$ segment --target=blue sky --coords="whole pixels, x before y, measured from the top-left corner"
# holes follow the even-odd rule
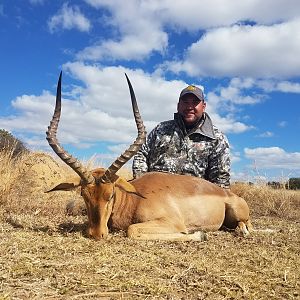
[[[56,86],[59,73],[63,69],[63,108],[58,137],[67,150],[84,161],[94,155],[100,163],[106,165],[117,157],[135,138],[136,134],[124,72],[128,74],[134,87],[144,121],[148,132],[159,122],[173,117],[180,92],[187,84],[195,84],[203,88],[207,99],[207,111],[217,126],[228,136],[231,146],[233,180],[254,180],[258,175],[269,180],[282,180],[288,177],[300,177],[300,144],[299,140],[300,118],[300,0],[189,0],[127,0],[79,0],[71,1],[39,0],[0,0],[0,35],[1,39],[0,56],[0,127],[10,131],[34,150],[51,151],[45,139],[45,132],[53,112]]]

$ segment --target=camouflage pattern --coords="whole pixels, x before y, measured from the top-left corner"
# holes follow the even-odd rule
[[[188,133],[180,116],[176,113],[173,120],[166,121],[159,124],[152,130],[148,136],[145,144],[141,148],[134,158],[132,168],[135,179],[144,173],[154,171],[190,175],[203,178],[224,188],[229,188],[230,182],[230,157],[229,144],[226,136],[213,125],[211,120],[207,113],[205,113],[197,126],[190,131]]]

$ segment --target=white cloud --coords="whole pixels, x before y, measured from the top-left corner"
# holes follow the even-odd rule
[[[283,128],[287,126],[287,121],[280,121],[278,124],[279,127]]]
[[[298,29],[300,25],[300,18],[287,22],[270,26],[248,26],[237,25],[230,27],[219,28],[208,31],[200,40],[189,47],[183,62],[179,61],[170,62],[168,68],[175,72],[183,71],[192,76],[239,76],[280,78],[300,75],[300,61],[297,56],[300,50],[300,40],[297,36]]]
[[[300,152],[295,152],[291,153],[287,152],[283,149],[278,147],[271,147],[267,148],[260,147],[256,148],[245,148],[244,150],[246,158],[251,160],[256,162],[255,163],[259,168],[270,169],[295,170],[300,170]]]
[[[77,57],[80,59],[99,60],[104,59],[140,60],[150,55],[152,51],[163,53],[168,44],[168,34],[162,30],[160,19],[155,16],[152,11],[147,9],[147,2],[131,1],[118,1],[86,1],[91,4],[92,4],[96,7],[104,7],[110,11],[111,15],[107,25],[111,26],[117,29],[118,34],[112,39],[103,41],[99,41],[93,45],[87,47],[78,53]]]
[[[146,1],[132,0],[128,0],[124,6],[122,0],[109,1],[107,0],[85,0],[85,2],[96,8],[104,8],[108,9],[113,13],[118,10],[125,9],[128,16],[128,20],[134,23],[135,19],[139,17],[141,11],[148,11],[149,14],[155,15],[157,20],[162,23],[168,24],[182,30],[194,30],[205,29],[218,26],[227,26],[242,21],[249,20],[261,24],[271,24],[275,22],[284,21],[297,17],[300,9],[300,3],[296,0],[246,0],[242,1],[230,0],[190,0],[187,2],[184,0],[179,0],[175,1],[171,0],[150,0]],[[127,7],[135,7],[134,11]]]
[[[242,79],[238,78],[234,78],[229,81],[228,86],[220,86],[206,95],[207,101],[207,111],[219,128],[226,133],[240,133],[254,129],[254,126],[245,124],[242,120],[246,120],[248,116],[244,116],[240,111],[242,106],[247,105],[253,105],[261,102],[265,99],[264,95],[252,91],[250,96],[249,92],[251,88],[255,87],[255,80],[248,78]]]
[[[92,109],[99,108],[104,111],[114,115],[118,115],[125,118],[132,119],[132,112],[128,108],[130,105],[130,97],[124,73],[127,73],[134,87],[135,91],[140,107],[143,118],[148,121],[159,121],[168,117],[172,118],[172,114],[176,108],[179,92],[186,84],[182,81],[167,81],[160,77],[152,76],[141,70],[132,70],[121,67],[99,67],[91,65],[87,65],[78,62],[76,63],[66,63],[64,66],[65,70],[71,72],[73,76],[83,82],[86,87],[81,93],[81,100],[87,108]],[[162,100],[164,103],[162,106]]]
[[[89,46],[84,49],[77,54],[77,59],[96,60],[106,59],[113,60],[117,59],[126,60],[142,60],[145,56],[149,55],[151,51],[163,52],[167,44],[168,39],[167,34],[159,31],[155,32],[153,31],[148,33],[145,31],[139,31],[137,32],[128,34],[124,36],[118,41],[109,40],[101,43],[99,45]]]
[[[218,113],[212,111],[216,109],[215,107],[210,108],[210,103],[208,108],[207,111],[211,117],[215,125],[219,128],[225,133],[241,133],[252,129],[254,128],[250,125],[245,124],[236,120],[235,116],[231,114],[225,117],[221,117]]]
[[[56,15],[52,16],[48,22],[48,27],[51,33],[58,31],[61,29],[77,29],[80,31],[85,32],[89,31],[91,27],[91,23],[90,22],[81,12],[78,6],[68,6],[68,3],[64,3],[62,7],[57,13]]]
[[[279,91],[286,93],[300,93],[300,85],[299,83],[295,83],[286,81],[282,81],[284,82],[279,82],[276,87],[276,90]]]
[[[249,90],[255,87],[256,83],[254,79],[250,78],[243,78],[245,79],[235,77],[231,79],[227,87],[222,86],[218,88],[215,92],[208,93],[208,99],[212,101],[220,103],[235,104],[241,105],[250,104],[256,104],[261,102],[265,99],[264,95],[252,92],[252,95],[249,95]],[[247,90],[246,94],[243,90]]]
[[[274,133],[269,131],[267,131],[262,133],[258,135],[257,136],[257,137],[264,138],[269,138],[274,136]]]
[[[17,110],[21,112],[20,114],[0,118],[0,127],[5,128],[11,131],[22,131],[27,132],[38,133],[42,130],[45,130],[45,119],[46,115],[48,120],[49,119],[51,107],[54,106],[50,104],[54,102],[54,96],[47,91],[43,91],[43,92],[40,96],[30,95],[25,95],[18,97],[12,102],[12,106]],[[31,122],[28,121],[31,120]]]
[[[269,92],[274,92],[293,93],[300,93],[300,84],[296,82],[286,81],[266,80],[258,80],[256,84],[258,84],[256,85],[264,90],[264,91]]]
[[[233,164],[238,162],[241,161],[240,153],[238,152],[232,152],[231,150],[231,163]]]
[[[165,15],[164,19],[186,30],[195,30],[226,26],[234,24],[241,21],[251,21],[260,24],[271,24],[275,22],[287,20],[298,16],[297,9],[300,9],[300,3],[296,0],[266,0],[262,1],[258,0],[246,0],[242,1],[230,0],[191,0],[187,2],[183,0],[176,1],[168,0],[160,1],[160,9]],[[156,1],[149,1],[153,3]]]
[[[299,18],[300,2],[296,0],[267,0],[263,1],[255,0],[247,0],[238,2],[234,0],[192,0],[188,2],[181,0],[177,1],[165,0],[160,1],[152,0],[148,1],[132,0],[127,1],[117,0],[113,1],[101,0],[84,0],[93,7],[106,10],[105,24],[115,31],[112,39],[99,41],[78,52],[78,59],[99,60],[107,59],[114,60],[139,60],[146,59],[154,52],[164,54],[173,47],[169,42],[169,35],[170,31],[182,34],[193,31],[196,37],[206,31],[204,35],[187,49],[185,57],[164,65],[169,70],[176,72],[184,71],[192,76],[237,76],[268,77],[287,77],[300,74],[298,54],[300,49],[300,41],[296,38],[300,22]],[[246,26],[248,21],[252,22],[253,26]]]

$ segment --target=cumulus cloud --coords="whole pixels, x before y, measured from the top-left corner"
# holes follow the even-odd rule
[[[108,1],[86,1],[96,7],[103,7],[109,10],[111,15],[107,22],[108,26],[116,28],[118,33],[114,38],[103,41],[98,41],[93,45],[85,48],[77,54],[77,58],[81,59],[96,60],[107,59],[136,60],[140,60],[151,54],[152,51],[163,53],[168,43],[168,34],[162,30],[160,19],[156,17],[151,10],[148,10],[145,2],[133,1],[123,1],[119,0],[114,2]]]
[[[258,135],[257,136],[257,137],[264,138],[269,138],[274,136],[274,133],[269,131],[266,131]]]
[[[151,52],[154,51],[163,52],[164,48],[166,47],[168,38],[167,34],[159,31],[155,32],[153,31],[148,33],[145,31],[140,31],[135,33],[131,33],[124,36],[117,41],[112,40],[108,40],[92,46],[88,46],[77,54],[77,59],[92,60],[99,60],[103,59],[114,60],[141,60]]]
[[[124,73],[127,73],[133,85],[143,119],[148,133],[158,122],[173,118],[173,114],[176,110],[179,94],[186,85],[185,81],[175,80],[169,81],[157,75],[153,75],[140,70],[132,70],[121,67],[102,67],[76,62],[69,62],[64,65],[64,74],[68,74],[81,82],[81,87],[73,86],[65,86],[63,81],[63,91],[62,116],[58,136],[63,142],[75,145],[79,148],[86,148],[100,141],[104,142],[128,145],[134,140],[137,134],[130,103],[130,96]],[[55,95],[47,90],[40,95],[23,95],[15,99],[12,104],[18,114],[0,118],[0,127],[4,127],[11,131],[29,133],[33,135],[32,145],[36,144],[37,137],[43,140],[45,139],[45,131],[53,114]],[[218,108],[214,107],[214,103],[209,103],[209,112],[215,123],[222,131],[238,133],[251,129],[251,127],[236,119],[234,114],[227,116],[219,116]]]
[[[36,133],[41,131],[45,129],[45,116],[49,119],[51,107],[53,106],[54,96],[48,91],[43,91],[41,95],[37,96],[33,95],[25,95],[17,97],[16,99],[12,101],[12,105],[16,110],[22,113],[15,115],[11,115],[7,117],[2,117],[0,120],[0,127],[6,128],[11,131],[15,130],[17,131],[21,130],[25,132],[31,132]],[[27,120],[33,120],[30,122]]]
[[[151,74],[146,73],[140,69],[136,70],[131,70],[120,66],[104,67],[103,68],[93,65],[88,65],[78,62],[66,63],[64,66],[65,70],[70,72],[72,76],[83,82],[86,87],[81,93],[81,101],[90,109],[99,108],[112,114],[128,118],[132,118],[132,112],[128,108],[130,104],[130,97],[124,73],[127,73],[134,87],[137,98],[140,106],[141,112],[145,120],[157,122],[169,117],[172,118],[173,113],[176,108],[179,93],[186,84],[182,81],[168,81],[158,76],[151,76]]]
[[[290,153],[279,147],[269,147],[267,148],[259,147],[257,148],[245,148],[244,150],[246,158],[250,159],[250,160],[254,161],[259,168],[270,169],[295,170],[299,170],[300,162],[300,152],[292,152]]]
[[[226,117],[222,117],[215,113],[210,113],[210,111],[208,108],[208,112],[210,116],[211,116],[213,120],[215,125],[219,127],[224,133],[240,133],[253,129],[254,127],[250,125],[248,125],[237,120],[235,116],[231,115]]]
[[[300,42],[296,37],[300,22],[299,18],[300,2],[295,0],[288,0],[244,1],[238,2],[234,0],[205,0],[200,2],[196,0],[188,1],[173,1],[169,0],[155,1],[141,1],[135,0],[125,1],[117,0],[113,2],[104,0],[84,0],[88,4],[97,9],[104,9],[107,13],[105,23],[109,29],[114,28],[114,36],[107,40],[100,40],[79,52],[77,56],[79,59],[98,60],[108,59],[113,60],[137,60],[148,59],[151,54],[158,53],[165,55],[169,51],[176,52],[169,40],[170,32],[182,34],[193,32],[198,41],[189,46],[184,57],[179,57],[164,64],[161,68],[174,72],[185,72],[191,76],[238,76],[286,78],[296,75],[300,72],[298,55],[300,48]]]
[[[251,78],[237,78],[235,77],[230,80],[227,86],[221,86],[213,92],[209,92],[207,96],[211,103],[214,103],[216,107],[221,104],[229,106],[233,104],[236,105],[256,104],[262,102],[266,96],[260,93],[256,92],[249,93],[249,90],[256,87],[256,81]]]
[[[258,84],[256,85],[264,90],[264,91],[269,92],[274,92],[293,93],[300,93],[300,84],[296,82],[287,81],[265,80],[258,80],[256,84]]]
[[[183,71],[192,76],[236,76],[260,78],[264,77],[271,78],[277,78],[299,76],[300,72],[300,61],[297,54],[300,50],[300,40],[294,37],[300,25],[300,18],[270,26],[265,26],[235,25],[231,27],[224,27],[211,30],[202,36],[199,41],[190,46],[183,61],[174,61],[169,63],[167,68],[175,72]]]
[[[266,96],[258,92],[254,92],[253,88],[256,87],[256,81],[250,78],[241,79],[239,78],[234,78],[229,81],[227,85],[219,86],[214,90],[207,93],[206,97],[208,105],[207,106],[207,111],[211,116],[216,124],[226,133],[240,133],[254,129],[255,126],[249,125],[244,122],[247,118],[247,117],[240,113],[242,107],[246,105],[255,105],[265,100]]]
[[[241,161],[241,159],[240,152],[232,151],[232,146],[231,148],[231,160],[232,164],[233,164],[237,162]]]
[[[81,12],[78,6],[68,6],[68,3],[64,3],[62,7],[57,13],[57,14],[51,17],[48,22],[48,27],[51,33],[58,31],[62,29],[77,29],[80,31],[85,32],[89,31],[91,27],[91,23],[90,22]]]
[[[251,21],[260,24],[271,24],[277,22],[281,22],[298,16],[298,12],[300,8],[300,3],[296,0],[267,0],[263,1],[257,0],[246,1],[226,0],[191,0],[187,2],[183,0],[174,1],[170,0],[162,0],[158,1],[154,0],[147,1],[133,0],[128,0],[125,4],[136,9],[127,9],[126,13],[131,17],[127,19],[134,24],[135,18],[139,18],[140,12],[144,10],[149,12],[149,14],[155,15],[157,20],[163,24],[169,24],[177,29],[190,31],[231,25],[241,21]],[[118,0],[113,2],[105,0],[85,0],[85,2],[96,8],[105,8],[113,12],[120,10],[120,6],[124,1]]]
[[[164,20],[186,30],[195,30],[227,26],[243,21],[251,21],[260,24],[271,24],[279,21],[281,22],[299,16],[295,9],[300,8],[300,4],[295,0],[290,0],[286,1],[282,0],[268,0],[264,1],[254,0],[249,1],[221,0],[204,0],[200,1],[196,0],[191,0],[187,2],[183,0],[176,1],[168,0],[159,1],[159,8],[164,14]],[[91,0],[93,2],[102,2],[95,0],[95,1]]]
[[[287,121],[280,121],[278,124],[279,127],[283,128],[287,126]]]

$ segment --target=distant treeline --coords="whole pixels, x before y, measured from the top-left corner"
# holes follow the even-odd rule
[[[272,181],[267,182],[266,185],[272,188],[277,189],[297,190],[300,190],[300,178],[291,178],[287,180],[289,181],[284,182]],[[234,184],[247,184],[251,186],[256,184],[252,182],[242,182],[236,181],[238,182],[234,182]]]
[[[300,178],[290,178],[288,181],[283,184],[284,183],[276,182],[277,181],[268,182],[267,185],[272,187],[276,189],[283,188],[293,190],[300,190]]]

